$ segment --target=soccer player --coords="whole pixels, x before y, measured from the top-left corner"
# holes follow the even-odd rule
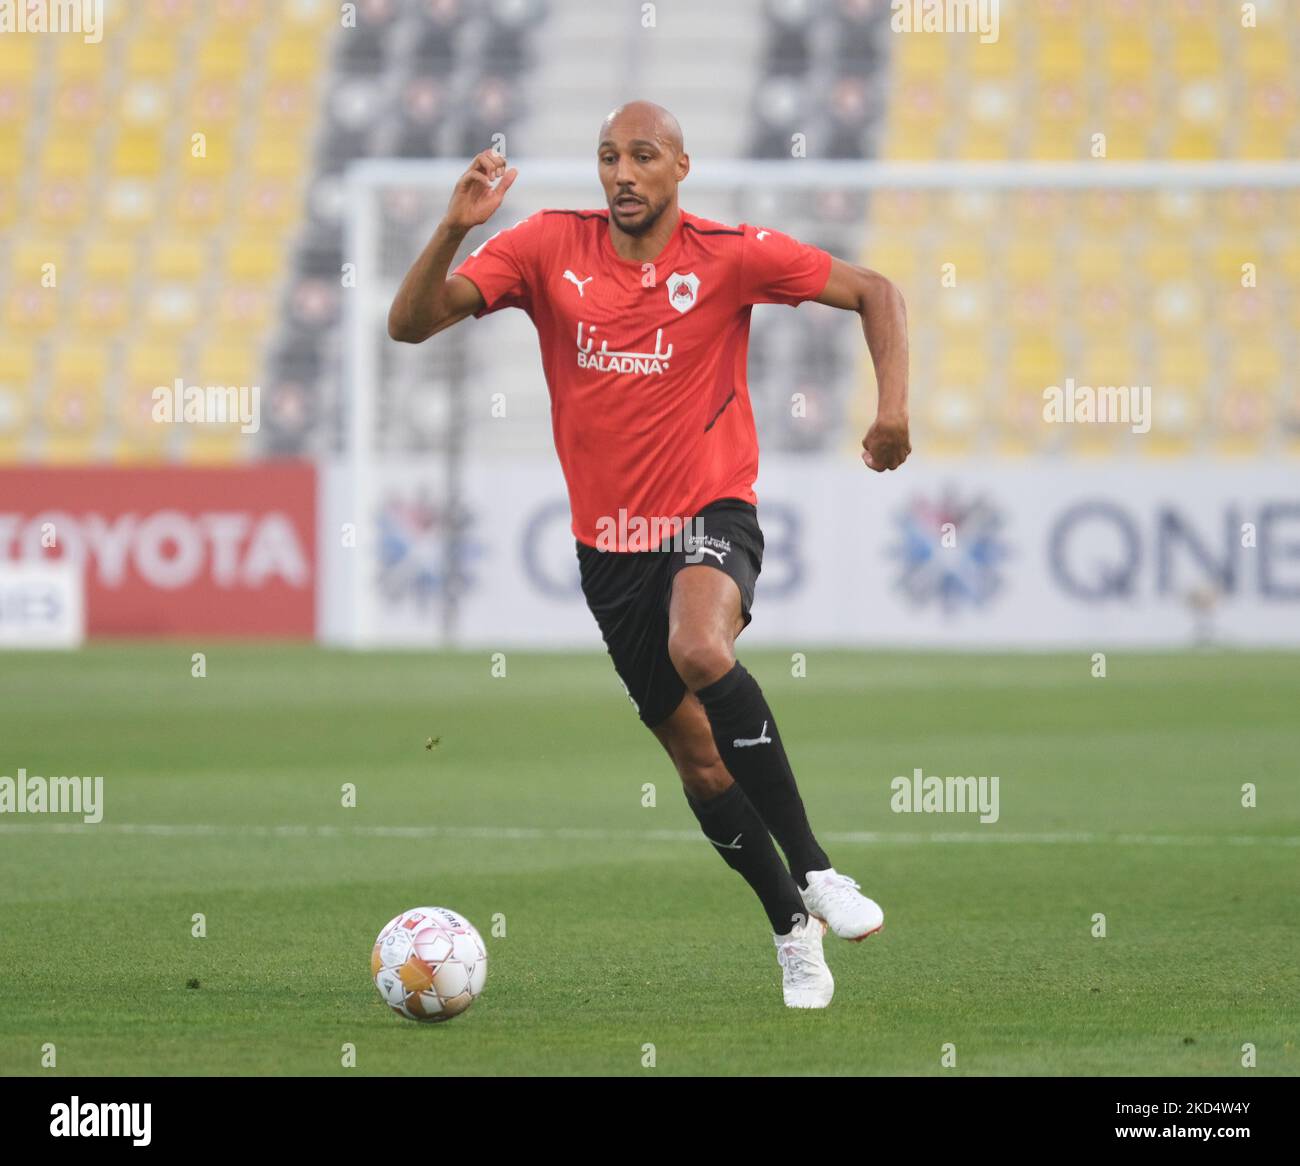
[[[495,151],[482,152],[457,182],[446,215],[405,278],[390,309],[390,337],[417,344],[464,319],[516,306],[528,313],[537,330],[552,407],[554,442],[567,483],[583,592],[637,713],[671,757],[704,834],[757,894],[772,926],[787,1006],[818,1009],[829,1004],[834,988],[821,943],[827,927],[844,939],[861,940],[883,927],[883,910],[834,867],[812,832],[772,710],[755,680],[734,656],[734,640],[748,623],[764,545],[756,510],[757,441],[745,377],[751,305],[813,301],[858,313],[877,374],[878,414],[862,442],[864,463],[876,472],[896,469],[909,455],[906,316],[901,294],[886,278],[766,227],[723,225],[679,209],[678,188],[691,169],[677,120],[657,104],[633,102],[613,110],[600,129],[596,164],[608,209],[539,211],[481,244],[448,276],[452,260],[468,231],[492,217],[518,173]],[[636,540],[645,530],[659,534],[646,544]]]

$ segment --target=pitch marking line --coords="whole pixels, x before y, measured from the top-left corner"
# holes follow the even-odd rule
[[[141,823],[0,823],[0,834],[106,834],[165,837],[366,838],[467,838],[497,840],[584,840],[591,841],[704,842],[698,830],[627,830],[592,828],[542,828],[475,826],[424,826],[232,825]],[[1291,847],[1300,846],[1300,836],[1240,835],[1200,835],[1076,832],[1012,833],[976,832],[890,833],[864,831],[832,832],[820,834],[829,842],[841,844],[919,845],[934,844],[1124,845],[1243,846],[1270,845]]]

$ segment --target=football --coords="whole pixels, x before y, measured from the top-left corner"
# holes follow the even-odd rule
[[[479,933],[470,922],[453,911],[440,907],[417,907],[396,916],[380,931],[373,948],[371,965],[374,982],[385,1003],[399,1016],[422,1022],[443,1021],[464,1013],[483,991],[487,969],[487,951]]]

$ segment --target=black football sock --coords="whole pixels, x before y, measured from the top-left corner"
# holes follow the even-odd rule
[[[807,871],[828,869],[832,865],[812,833],[795,779],[770,709],[757,682],[738,661],[726,675],[695,693],[707,712],[717,748],[727,768],[784,851],[799,889],[805,888]]]
[[[687,794],[687,799],[705,835],[730,867],[740,873],[759,897],[775,934],[784,935],[790,933],[798,918],[805,917],[806,909],[799,891],[781,859],[764,824],[739,785],[733,782],[723,793],[701,802]]]

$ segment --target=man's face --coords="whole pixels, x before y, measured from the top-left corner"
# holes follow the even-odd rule
[[[614,121],[606,131],[598,148],[598,169],[613,223],[628,235],[637,236],[647,233],[672,201],[679,181],[679,155],[666,143],[658,140],[651,127]]]

